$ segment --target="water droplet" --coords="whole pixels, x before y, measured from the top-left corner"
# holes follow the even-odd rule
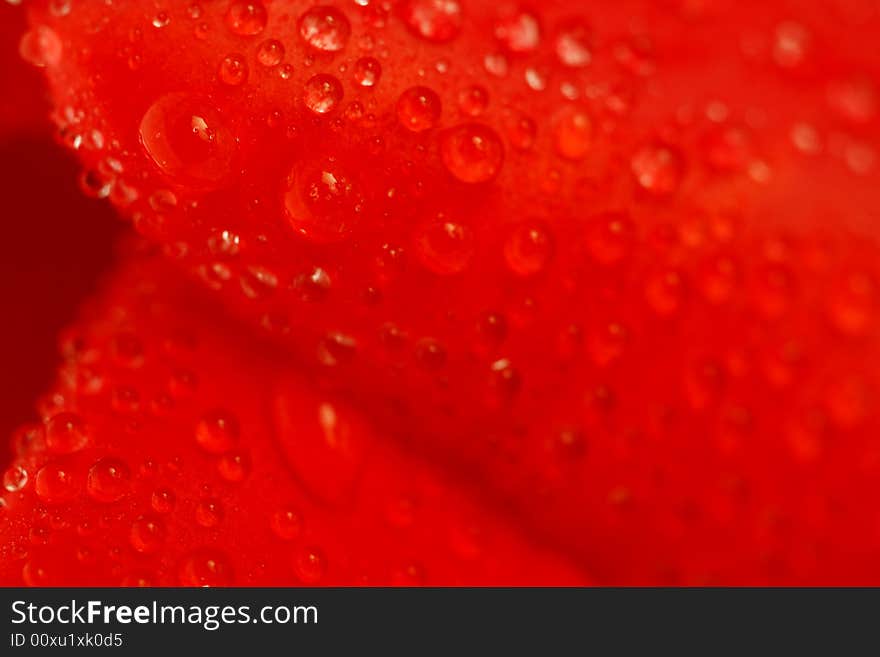
[[[426,40],[437,43],[442,43],[451,41],[460,33],[462,25],[462,10],[458,0],[408,0],[403,7],[402,15],[404,20],[411,31],[418,36]]]
[[[154,16],[151,23],[154,28],[161,29],[168,26],[171,20],[170,16],[165,12],[160,12]]]
[[[226,24],[233,33],[243,36],[250,36],[258,34],[264,30],[268,19],[266,10],[262,3],[257,0],[236,0],[230,4],[225,17]]]
[[[459,109],[464,116],[475,117],[482,115],[486,111],[489,101],[488,91],[482,86],[475,85],[464,88],[458,93],[458,103]]]
[[[441,110],[441,101],[435,92],[427,87],[417,86],[403,92],[397,102],[397,115],[401,125],[413,132],[421,132],[434,127],[440,118]]]
[[[491,363],[490,368],[490,401],[493,403],[503,403],[508,402],[516,396],[521,386],[521,380],[518,370],[514,368],[509,359],[505,358],[501,358]]]
[[[497,20],[494,27],[495,37],[511,52],[525,53],[534,51],[539,46],[541,33],[539,21],[534,14],[526,11],[518,10],[508,12]]]
[[[556,151],[561,157],[571,160],[580,160],[588,153],[592,145],[593,137],[593,124],[588,114],[583,110],[572,106],[563,110],[556,118],[554,129],[554,143]]]
[[[584,67],[590,64],[592,60],[591,34],[589,28],[580,21],[572,21],[562,26],[557,35],[555,45],[555,51],[561,63],[570,67]]]
[[[662,196],[674,193],[678,188],[683,172],[683,165],[680,155],[670,147],[659,144],[654,144],[643,147],[636,152],[631,161],[631,170],[638,184],[645,190],[655,195]]]
[[[165,528],[160,520],[147,516],[139,516],[132,525],[129,536],[129,540],[132,547],[138,552],[145,554],[155,553],[162,545],[165,539]]]
[[[370,57],[364,57],[357,60],[354,66],[353,75],[355,82],[359,85],[365,87],[374,87],[378,82],[381,76],[382,71],[380,62],[374,58]]]
[[[810,39],[810,35],[806,28],[799,24],[791,21],[786,21],[777,26],[775,33],[775,40],[773,46],[773,59],[781,68],[793,68],[799,66],[806,58]]]
[[[480,183],[487,182],[495,178],[501,169],[504,158],[503,146],[497,134],[487,126],[475,123],[465,123],[445,131],[441,137],[440,150],[443,163],[452,175],[459,180],[466,183]]]
[[[423,228],[417,237],[415,243],[417,255],[425,267],[436,274],[445,275],[457,274],[467,269],[474,255],[474,240],[472,232],[467,226],[451,221],[441,219],[430,223]]]
[[[341,11],[333,7],[327,6],[317,6],[311,8],[302,15],[299,21],[299,32],[304,41],[314,49],[324,52],[337,52],[343,49],[347,43],[351,32],[351,27],[349,21]]]
[[[231,483],[238,483],[244,480],[248,475],[250,471],[250,458],[247,453],[240,451],[231,451],[223,455],[218,462],[217,467],[219,475],[225,480]]]
[[[268,68],[276,66],[280,64],[285,54],[285,50],[283,44],[279,41],[275,39],[270,39],[261,43],[257,50],[257,61],[263,66]]]
[[[684,282],[681,274],[673,270],[668,270],[650,277],[646,285],[645,292],[648,302],[652,309],[661,316],[668,316],[674,314],[679,308],[683,300],[684,290]]]
[[[431,338],[425,338],[420,340],[416,345],[416,357],[420,365],[428,370],[438,370],[446,363],[446,350],[439,342]]]
[[[108,503],[118,501],[130,490],[130,472],[128,467],[122,460],[108,457],[97,461],[89,470],[87,480],[87,491],[92,498],[101,502]]]
[[[42,451],[45,447],[45,430],[43,424],[25,424],[15,430],[12,436],[12,445],[16,455],[22,457],[27,456]]]
[[[537,130],[536,123],[530,118],[518,112],[511,112],[506,117],[505,125],[507,138],[511,146],[515,149],[521,151],[525,151],[532,148],[535,141]]]
[[[829,105],[844,119],[853,123],[860,124],[870,123],[877,115],[879,106],[877,90],[870,78],[864,77],[856,77],[851,79],[840,81],[829,86],[828,95]]]
[[[591,221],[588,233],[587,245],[590,254],[595,260],[604,265],[615,264],[624,258],[631,249],[634,239],[634,228],[628,216],[622,213],[606,213],[596,217]]]
[[[221,454],[229,451],[237,444],[240,438],[240,429],[238,420],[232,415],[222,410],[215,410],[205,415],[198,423],[195,434],[196,441],[201,448],[211,454]]]
[[[76,497],[79,487],[79,482],[72,464],[56,461],[43,466],[37,473],[35,480],[35,490],[38,497],[45,502],[52,504],[68,502]]]
[[[738,126],[719,126],[708,133],[702,141],[702,147],[704,155],[708,164],[718,171],[732,172],[745,170],[749,163],[754,160],[754,152],[751,135],[745,128]]]
[[[821,141],[817,130],[810,124],[799,122],[792,126],[790,136],[792,143],[797,150],[805,154],[814,155],[820,152],[822,147]]]
[[[233,582],[233,571],[223,554],[213,549],[202,549],[194,552],[185,557],[181,563],[179,570],[179,582],[181,586],[196,587],[223,587],[230,586]]]
[[[195,513],[196,522],[201,526],[205,528],[213,528],[220,524],[223,517],[223,511],[220,502],[216,500],[210,499],[201,501],[196,508]]]
[[[484,68],[488,74],[500,78],[505,77],[509,71],[509,64],[507,59],[503,54],[497,53],[490,53],[485,55],[483,60]]]
[[[295,574],[303,584],[308,586],[317,584],[324,577],[327,567],[326,561],[322,553],[319,549],[312,547],[298,549],[294,558],[294,566]]]
[[[27,470],[23,467],[19,465],[12,465],[3,473],[3,486],[5,490],[11,493],[17,492],[23,489],[27,484],[29,479]]]
[[[232,54],[226,56],[222,61],[218,69],[218,78],[225,84],[231,86],[238,86],[242,84],[247,80],[248,74],[248,68],[246,60],[244,56],[239,54]]]
[[[56,32],[47,26],[37,26],[24,34],[19,44],[19,53],[23,59],[34,66],[42,68],[49,66],[54,67],[60,63],[62,54],[62,43]]]
[[[523,276],[529,276],[540,272],[545,268],[552,255],[553,249],[553,241],[548,229],[540,222],[531,222],[516,227],[505,242],[504,254],[508,267],[516,274]]]
[[[535,91],[543,91],[547,85],[547,77],[544,71],[531,67],[527,67],[524,72],[524,78],[526,83],[529,88]]]
[[[80,417],[74,413],[62,412],[52,417],[46,424],[46,445],[51,452],[58,453],[70,453],[80,450],[87,444],[89,437],[84,423]]]
[[[350,362],[355,354],[357,346],[356,340],[347,334],[336,331],[328,334],[319,344],[317,352],[318,361],[322,364],[328,367],[334,367],[341,364]]]
[[[325,114],[334,110],[342,100],[344,94],[342,86],[338,79],[333,76],[325,74],[318,74],[309,79],[304,85],[303,100],[307,108],[317,114]]]
[[[281,540],[292,540],[299,537],[302,532],[302,526],[303,524],[301,516],[294,510],[288,508],[276,511],[272,516],[270,524],[272,530]]]
[[[830,315],[833,324],[841,333],[854,336],[864,335],[869,331],[874,317],[877,293],[876,286],[873,280],[868,274],[856,273],[847,276],[834,287],[829,305]]]
[[[345,170],[333,162],[328,162],[326,167],[308,169],[298,166],[293,169],[288,179],[288,187],[284,197],[284,204],[289,222],[293,229],[309,240],[320,243],[334,242],[346,238],[351,231],[362,208],[363,199],[355,182]]]
[[[315,302],[323,300],[327,295],[331,287],[332,281],[327,271],[319,267],[315,267],[310,272],[299,275],[295,280],[294,284],[304,301]]]
[[[236,150],[235,139],[223,121],[220,112],[204,100],[184,94],[175,93],[164,96],[154,102],[144,115],[140,125],[140,141],[149,156],[162,172],[179,182],[199,187],[215,187],[231,173]]]
[[[628,333],[622,325],[616,322],[610,322],[601,325],[591,336],[589,343],[590,353],[595,363],[600,366],[606,366],[621,356],[628,341]]]
[[[154,492],[151,497],[151,505],[154,511],[163,514],[169,513],[173,509],[176,502],[176,498],[173,492],[168,489],[159,489]]]

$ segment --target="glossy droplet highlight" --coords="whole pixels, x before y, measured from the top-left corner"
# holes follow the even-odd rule
[[[373,87],[378,83],[381,76],[382,70],[380,62],[374,58],[370,57],[364,57],[357,60],[353,70],[353,76],[356,83],[363,87]]]
[[[233,583],[233,571],[225,556],[221,553],[213,549],[202,549],[194,552],[185,557],[180,565],[178,578],[181,586],[196,587],[219,587],[228,586]]]
[[[226,412],[218,410],[207,413],[198,423],[195,434],[197,444],[205,451],[212,454],[221,454],[230,450],[236,445],[240,437],[240,428],[237,418]]]
[[[51,66],[55,66],[60,63],[62,54],[62,43],[56,32],[47,26],[37,26],[24,34],[19,44],[19,53],[23,59],[34,66],[41,68]]]
[[[441,113],[441,102],[438,95],[431,89],[418,85],[403,92],[397,102],[397,115],[400,123],[407,129],[413,132],[421,132],[433,128],[439,120]]]
[[[132,548],[141,553],[146,554],[154,553],[159,550],[163,543],[165,538],[165,528],[161,521],[155,518],[147,516],[139,516],[132,525],[129,535],[129,540]]]
[[[314,585],[321,581],[325,574],[327,566],[325,558],[322,552],[318,549],[314,547],[307,547],[296,551],[294,558],[294,571],[299,580],[305,585]]]
[[[461,113],[472,118],[479,116],[485,112],[489,103],[489,98],[487,90],[483,86],[474,85],[461,90],[458,95],[458,105]]]
[[[201,526],[205,528],[212,528],[219,525],[223,517],[223,511],[219,501],[211,499],[200,501],[196,508],[195,515],[196,522]]]
[[[347,171],[332,162],[327,162],[327,166],[304,170],[298,166],[291,171],[283,200],[288,220],[292,228],[305,238],[318,243],[334,242],[344,239],[350,232],[362,208],[362,199],[357,186]]]
[[[403,6],[402,13],[403,18],[410,30],[418,36],[426,40],[437,43],[451,42],[460,33],[462,25],[462,9],[458,0],[407,0]]]
[[[74,471],[70,465],[60,462],[51,462],[40,469],[37,473],[35,480],[35,490],[38,497],[43,501],[50,504],[57,504],[71,501],[76,497],[79,485]]]
[[[27,485],[29,478],[27,470],[23,467],[19,465],[13,465],[6,470],[3,475],[3,486],[6,491],[12,493],[20,491]]]
[[[557,116],[554,129],[554,144],[556,152],[563,158],[571,160],[580,160],[588,153],[592,145],[593,125],[589,116],[584,110],[577,108],[567,108]]]
[[[343,13],[334,7],[326,6],[316,6],[305,12],[299,20],[299,32],[304,41],[314,49],[324,52],[337,52],[343,49],[347,43],[351,32],[350,23]]]
[[[75,452],[85,447],[88,441],[88,434],[84,423],[80,417],[74,413],[64,412],[52,417],[46,425],[46,445],[50,451],[61,454]]]
[[[344,94],[342,86],[338,79],[328,74],[318,74],[309,79],[305,84],[303,92],[303,102],[308,109],[317,114],[325,114],[334,110],[342,100]]]
[[[226,24],[233,33],[243,36],[250,36],[258,34],[265,29],[268,17],[263,3],[257,0],[251,1],[236,0],[230,4],[225,17]]]
[[[270,39],[261,43],[257,51],[257,61],[263,66],[268,68],[276,66],[282,62],[285,52],[283,44],[279,41],[274,39]]]
[[[229,86],[238,86],[242,84],[247,80],[248,74],[248,68],[247,63],[243,55],[236,54],[232,54],[227,56],[222,60],[218,69],[218,77],[221,82]]]
[[[553,248],[552,238],[547,228],[542,223],[534,222],[518,226],[513,230],[504,245],[504,254],[508,267],[516,274],[522,276],[528,276],[536,274],[544,269],[552,256]]]
[[[130,471],[127,465],[121,460],[109,457],[97,461],[89,470],[87,480],[87,491],[92,498],[100,502],[108,503],[117,501],[126,495],[130,490],[131,478]]]
[[[645,190],[653,194],[660,196],[670,195],[678,189],[683,173],[683,163],[679,154],[670,147],[659,144],[654,144],[643,147],[635,153],[631,161],[631,170],[638,184]]]
[[[592,60],[591,41],[591,34],[589,29],[584,23],[577,21],[572,21],[561,27],[556,37],[555,50],[559,61],[566,66],[577,68],[584,67],[590,64]]]
[[[273,514],[271,518],[270,525],[273,532],[276,536],[283,540],[292,540],[298,537],[302,531],[302,520],[299,514],[293,509],[281,509]]]
[[[445,131],[441,137],[440,148],[442,160],[448,171],[457,179],[466,183],[481,183],[490,181],[496,177],[503,165],[504,151],[500,139],[494,130],[482,124],[474,123],[466,123]]]
[[[162,172],[179,182],[199,187],[214,187],[225,179],[232,171],[232,165],[236,152],[236,145],[234,137],[221,118],[221,113],[205,100],[185,94],[169,94],[154,102],[144,115],[139,128],[140,141],[149,157]]]
[[[450,275],[462,272],[468,267],[473,257],[475,248],[472,231],[464,225],[448,220],[438,220],[427,225],[421,230],[416,239],[416,252],[423,265],[432,272],[442,275]]]
[[[508,13],[497,20],[494,29],[495,37],[511,52],[525,53],[534,51],[540,43],[540,25],[536,16],[528,11],[515,11]]]
[[[250,456],[244,451],[234,450],[223,455],[218,462],[217,467],[218,474],[226,481],[232,483],[238,483],[244,480],[248,475],[250,471]]]

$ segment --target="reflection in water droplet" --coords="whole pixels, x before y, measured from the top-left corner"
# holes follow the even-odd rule
[[[403,18],[410,30],[418,36],[426,40],[437,43],[443,43],[451,41],[460,33],[462,25],[462,10],[458,0],[406,0],[402,12]]]
[[[495,178],[501,169],[504,158],[504,151],[499,136],[490,127],[477,123],[465,123],[445,131],[441,137],[440,149],[443,163],[452,175],[459,180],[466,183],[480,183],[487,182]]]

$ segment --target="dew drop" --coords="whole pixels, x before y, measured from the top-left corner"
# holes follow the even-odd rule
[[[56,32],[47,26],[37,26],[24,34],[19,44],[19,52],[22,58],[32,65],[41,68],[58,65],[61,61],[62,51],[62,43]]]
[[[327,162],[325,167],[306,169],[298,166],[293,169],[288,179],[288,185],[283,199],[288,221],[293,229],[305,238],[318,243],[325,243],[339,241],[347,237],[351,231],[362,208],[363,200],[355,183],[346,170],[333,162]]]
[[[441,101],[437,94],[427,87],[417,86],[406,90],[399,97],[396,108],[399,122],[407,129],[413,132],[421,132],[433,128],[439,120],[441,112]]]
[[[775,33],[775,38],[773,46],[773,59],[781,68],[795,68],[805,61],[809,45],[810,35],[804,26],[792,21],[786,21],[777,26]]]
[[[474,85],[461,90],[458,95],[458,105],[459,109],[464,116],[475,117],[482,115],[486,111],[489,101],[488,91],[483,87],[478,85]]]
[[[161,29],[170,25],[171,19],[167,12],[160,12],[154,16],[151,23],[154,28]]]
[[[495,131],[487,126],[476,123],[465,123],[445,131],[441,137],[440,146],[441,158],[448,171],[457,179],[466,183],[481,183],[490,181],[497,176],[503,164],[504,152],[500,139]]]
[[[548,229],[542,223],[532,222],[517,226],[509,236],[504,246],[504,254],[508,267],[516,274],[522,276],[528,276],[536,274],[544,269],[552,256],[553,248],[553,241]]]
[[[364,57],[357,60],[353,69],[353,76],[356,83],[363,87],[374,87],[378,82],[381,76],[382,71],[380,62],[374,58],[370,57]]]
[[[218,69],[218,78],[225,84],[231,86],[239,86],[247,80],[248,74],[248,68],[247,63],[243,55],[235,54],[225,56]]]
[[[327,566],[325,558],[320,550],[314,547],[306,547],[298,550],[294,557],[294,570],[296,575],[303,584],[307,585],[314,585],[321,581],[325,574]]]
[[[198,423],[195,434],[197,444],[205,451],[211,454],[221,454],[229,451],[237,444],[240,438],[240,429],[238,420],[232,415],[222,410],[216,410],[208,413]]]
[[[250,459],[247,453],[240,451],[234,450],[223,455],[218,462],[217,466],[218,474],[226,481],[232,483],[238,483],[244,480],[248,475],[250,471]]]
[[[20,491],[27,485],[29,479],[27,470],[23,467],[19,465],[12,465],[3,473],[3,486],[6,491],[13,493]]]
[[[578,21],[571,21],[563,26],[559,31],[556,38],[555,51],[559,60],[563,65],[576,68],[584,67],[590,64],[592,60],[591,34],[589,28],[584,24]]]
[[[236,0],[230,4],[225,17],[226,24],[233,33],[243,36],[250,36],[258,34],[264,30],[268,19],[266,10],[263,4],[257,0]]]
[[[176,502],[176,498],[173,492],[168,489],[159,489],[154,492],[151,497],[151,506],[155,512],[163,514],[169,513],[174,507]]]
[[[74,471],[66,464],[59,462],[50,462],[37,472],[35,480],[35,490],[38,497],[46,503],[55,504],[69,502],[76,497],[79,485]]]
[[[130,490],[130,471],[127,465],[119,459],[107,457],[96,462],[89,470],[87,480],[87,491],[92,498],[100,502],[108,503],[118,501]]]
[[[497,20],[494,29],[495,36],[510,52],[525,53],[536,50],[540,42],[541,31],[539,22],[535,15],[526,11],[514,11],[508,13]]]
[[[351,28],[349,21],[341,11],[333,7],[327,6],[317,6],[311,8],[302,15],[299,21],[299,32],[304,41],[310,46],[316,50],[324,52],[337,52],[343,49],[346,45],[350,36]]]
[[[223,517],[223,512],[222,507],[217,500],[210,499],[201,501],[196,508],[195,513],[196,522],[201,526],[205,528],[213,528],[220,524]]]
[[[531,149],[534,145],[536,137],[537,129],[536,123],[532,119],[525,115],[518,112],[512,112],[506,116],[505,126],[506,128],[506,134],[508,141],[513,148],[519,151],[526,151]]]
[[[178,575],[180,586],[197,587],[223,587],[231,585],[233,581],[233,571],[223,554],[212,549],[201,549],[186,556],[181,563]]]
[[[554,143],[556,151],[561,157],[571,160],[580,160],[588,153],[592,145],[593,131],[593,124],[588,114],[582,109],[570,107],[562,111],[557,117],[554,129]]]
[[[669,316],[675,313],[681,305],[684,293],[684,282],[681,274],[673,269],[659,273],[649,278],[645,290],[646,297],[651,308],[658,314],[662,316]]]
[[[659,144],[643,146],[634,155],[631,161],[631,170],[638,184],[645,190],[657,196],[665,196],[674,193],[678,188],[683,172],[683,165],[680,155],[670,147]]]
[[[626,214],[620,213],[607,213],[595,217],[591,222],[588,232],[587,247],[591,256],[599,263],[605,265],[612,265],[623,259],[631,249],[634,239],[634,227]]]
[[[89,437],[84,423],[78,415],[68,412],[62,412],[52,417],[46,424],[46,445],[51,452],[64,454],[80,450],[87,444]]]
[[[155,553],[162,545],[165,539],[165,528],[160,520],[148,516],[139,516],[132,525],[129,535],[129,540],[133,549],[140,553],[145,554]]]
[[[283,44],[279,41],[274,39],[264,41],[260,44],[257,50],[257,61],[263,66],[269,68],[279,65],[283,59],[285,52]]]
[[[309,110],[317,114],[325,114],[334,110],[343,98],[344,92],[341,84],[336,77],[326,74],[319,74],[310,78],[304,85],[303,98],[304,103]]]
[[[457,0],[407,0],[403,6],[402,15],[405,22],[412,32],[423,39],[436,43],[444,43],[455,39],[461,31],[462,23],[462,8]]]
[[[287,508],[276,511],[272,516],[270,521],[270,525],[273,532],[277,537],[283,540],[292,540],[300,536],[302,529],[302,518],[295,510]]]
[[[202,99],[184,94],[177,93],[164,96],[152,104],[145,114],[140,125],[140,141],[150,158],[163,173],[182,183],[200,187],[214,187],[225,179],[231,172],[236,150],[235,139],[223,121],[219,111]]]
[[[425,267],[436,274],[445,275],[457,274],[467,269],[474,255],[475,246],[472,232],[467,226],[451,221],[442,219],[425,225],[416,238],[415,245],[417,254],[420,260]]]

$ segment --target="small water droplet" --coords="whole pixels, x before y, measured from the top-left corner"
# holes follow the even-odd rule
[[[399,123],[412,132],[421,132],[434,127],[439,120],[441,112],[441,102],[437,94],[427,87],[417,86],[404,91],[399,98],[396,106]]]
[[[186,556],[181,563],[178,575],[180,586],[197,587],[223,587],[230,586],[234,581],[232,568],[223,554],[214,549],[200,549]]]
[[[320,550],[314,547],[306,547],[297,550],[294,559],[294,569],[297,576],[303,584],[309,586],[314,585],[321,581],[326,572],[327,566],[325,558]]]
[[[298,538],[302,532],[302,518],[295,510],[288,508],[276,511],[271,518],[270,525],[273,532],[281,539],[286,541]]]
[[[220,64],[218,70],[218,78],[225,84],[231,86],[239,86],[247,80],[248,74],[248,66],[245,57],[239,54],[230,54],[225,57]]]
[[[428,41],[439,43],[449,42],[457,37],[461,30],[462,24],[462,10],[458,0],[407,0],[403,6],[402,15],[404,20],[411,31],[418,36]]]
[[[670,195],[678,189],[683,173],[683,164],[680,155],[670,147],[662,144],[653,144],[642,147],[635,153],[631,161],[631,170],[637,182],[643,189],[658,196]]]
[[[80,485],[72,464],[56,461],[49,463],[38,470],[35,480],[35,490],[38,497],[45,502],[52,504],[68,502],[75,498]]]
[[[516,227],[509,236],[504,247],[504,254],[508,267],[516,274],[523,276],[529,276],[541,272],[546,266],[552,255],[553,249],[553,242],[549,231],[543,223],[537,222],[530,222]]]
[[[202,449],[211,454],[221,454],[229,451],[237,444],[240,438],[240,430],[239,423],[236,417],[222,410],[216,410],[208,413],[199,421],[195,433],[196,442]]]
[[[167,12],[160,12],[154,16],[151,23],[154,28],[160,29],[166,27],[170,24],[171,18]]]
[[[158,513],[165,514],[170,512],[174,507],[176,502],[176,498],[173,492],[168,489],[159,489],[154,492],[151,497],[151,507]]]
[[[508,11],[495,22],[494,31],[495,36],[510,52],[525,53],[535,51],[540,43],[541,31],[539,21],[535,15],[527,11],[517,10]]]
[[[571,160],[579,160],[584,158],[591,148],[593,140],[593,123],[586,111],[579,108],[570,107],[563,110],[556,118],[554,129],[554,143],[556,151],[563,158]]]
[[[326,74],[318,74],[309,79],[304,85],[303,94],[303,101],[307,108],[317,114],[327,114],[335,109],[344,97],[343,87],[336,77]]]
[[[46,424],[46,445],[51,452],[58,453],[71,453],[82,449],[88,442],[89,438],[86,427],[83,421],[78,415],[68,412],[62,412],[52,417]]]
[[[212,528],[219,525],[223,517],[223,511],[220,502],[212,499],[208,499],[200,502],[196,508],[195,513],[196,522],[201,526],[205,528]]]
[[[381,76],[382,70],[380,62],[374,58],[370,57],[362,57],[354,64],[353,75],[354,79],[357,84],[364,87],[374,87],[378,82]]]
[[[363,199],[355,182],[346,170],[333,162],[327,162],[325,167],[308,169],[298,166],[292,170],[288,179],[288,187],[284,197],[284,204],[290,226],[304,237],[314,242],[323,243],[338,241],[346,238],[353,228],[362,207]]]
[[[504,158],[504,149],[496,132],[487,126],[476,123],[465,123],[445,131],[441,136],[440,149],[443,162],[449,172],[460,181],[467,183],[481,183],[490,181],[495,178],[501,169]]]
[[[23,489],[27,484],[29,479],[27,470],[23,467],[19,465],[12,465],[3,473],[3,486],[5,490],[11,493],[17,492]]]
[[[165,539],[165,528],[161,521],[155,518],[148,516],[139,516],[133,523],[129,535],[129,540],[132,547],[138,552],[145,554],[155,553],[162,545]]]
[[[773,46],[773,59],[781,68],[793,68],[799,66],[806,59],[810,39],[810,35],[806,28],[798,23],[791,21],[786,21],[777,26],[775,33],[775,38]]]
[[[234,450],[224,454],[217,463],[218,474],[225,480],[231,483],[238,483],[244,480],[250,472],[251,463],[249,455],[242,451]]]
[[[668,270],[659,273],[649,278],[645,289],[645,293],[649,304],[656,313],[663,316],[669,316],[677,312],[683,302],[684,288],[684,281],[682,276],[678,271]]]
[[[279,41],[275,39],[270,39],[261,43],[257,50],[257,61],[263,66],[269,68],[279,65],[283,59],[285,52],[283,44]]]
[[[89,470],[87,480],[87,491],[92,498],[101,502],[108,503],[118,501],[130,490],[130,470],[124,462],[115,458],[107,457],[96,462]]]
[[[230,4],[225,17],[226,24],[233,33],[243,36],[250,36],[258,34],[265,29],[268,18],[266,10],[262,2],[255,0],[236,0]]]
[[[465,88],[460,91],[458,95],[458,103],[459,109],[464,116],[475,117],[482,115],[487,109],[489,102],[489,98],[487,90],[483,87],[478,85],[474,85]]]
[[[457,274],[465,270],[469,266],[474,254],[474,240],[472,232],[468,227],[452,221],[442,219],[427,224],[418,235],[415,243],[417,255],[425,267],[436,274],[445,275]]]
[[[575,20],[567,23],[560,28],[557,35],[555,45],[555,51],[561,63],[567,66],[577,68],[584,67],[590,64],[592,60],[592,37],[589,28],[582,22]]]

